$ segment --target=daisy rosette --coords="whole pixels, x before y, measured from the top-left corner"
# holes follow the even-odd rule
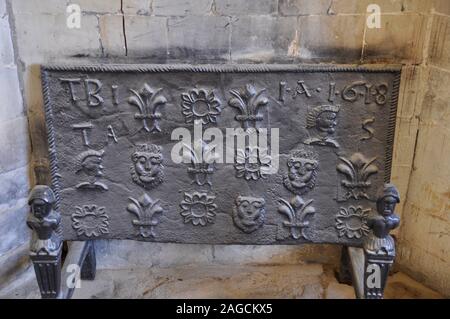
[[[181,214],[184,218],[184,223],[191,223],[195,226],[200,225],[205,226],[209,223],[214,223],[215,218],[216,214],[217,205],[214,204],[215,196],[206,193],[194,192],[192,193],[184,193],[184,198],[180,204],[182,210]]]
[[[185,117],[186,123],[193,123],[197,120],[201,121],[202,124],[217,123],[217,118],[221,112],[221,105],[220,101],[216,97],[213,90],[209,91],[202,89],[194,89],[187,93],[182,93],[182,113]]]
[[[248,147],[244,150],[238,149],[236,153],[236,161],[234,166],[236,171],[236,177],[243,178],[247,180],[257,180],[261,178],[265,178],[271,170],[271,156],[268,154],[267,149],[258,147]]]

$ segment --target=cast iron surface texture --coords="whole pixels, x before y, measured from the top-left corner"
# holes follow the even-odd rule
[[[393,65],[364,66],[288,65],[98,65],[41,67],[53,187],[62,219],[64,240],[88,240],[104,238],[127,239],[161,242],[222,244],[273,244],[336,243],[359,247],[368,233],[367,218],[375,212],[376,190],[390,180],[390,173],[397,101],[401,68]],[[233,154],[234,163],[217,163],[213,165],[175,164],[171,157],[172,148],[180,141],[171,139],[172,132],[178,128],[186,128],[194,135],[194,120],[203,121],[203,132],[209,128],[220,128],[225,145],[226,128],[267,128],[270,149],[272,129],[279,129],[279,170],[273,174],[264,174],[266,166],[274,161],[276,155],[260,156],[256,164],[249,164],[246,152]]]

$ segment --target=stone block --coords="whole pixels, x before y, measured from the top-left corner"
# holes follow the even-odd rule
[[[403,0],[402,5],[402,12],[414,12],[419,13],[426,14],[430,13],[431,9],[433,5],[433,2],[437,2],[435,1],[412,0]]]
[[[248,17],[242,17],[238,19],[233,19],[232,25],[231,46],[231,56],[233,61],[244,62],[248,61],[263,62],[270,62],[276,60],[292,60],[297,56],[299,36],[297,18],[295,17],[283,17],[279,18],[267,16],[250,16]]]
[[[381,14],[392,13],[401,13],[404,9],[403,2],[406,0],[379,0],[375,1],[371,0],[332,0],[330,6],[329,13],[334,14],[366,14],[368,11],[368,6],[372,4],[375,4],[379,6]],[[368,12],[373,12],[371,10]]]
[[[76,290],[73,298],[179,298],[183,299],[202,298],[295,298],[308,299],[313,298],[318,299],[322,297],[323,289],[321,284],[322,266],[318,264],[300,266],[244,267],[240,266],[182,267],[163,269],[155,267],[151,269],[115,270],[102,270],[97,273],[96,280],[91,282],[83,281],[81,288]]]
[[[444,297],[442,295],[420,283],[403,273],[397,273],[389,277],[386,289],[385,290],[385,298],[388,299],[441,299]]]
[[[338,15],[334,16],[310,16],[300,17],[300,30],[303,30],[300,39],[300,56],[302,60],[311,61],[321,61],[345,63],[355,63],[360,61],[365,20],[364,16],[354,15]]]
[[[450,16],[432,15],[433,20],[432,24],[432,28],[430,36],[429,55],[429,63],[433,64],[446,69],[450,70]]]
[[[4,67],[0,66],[0,95],[3,101],[0,105],[0,112],[1,116],[0,123],[6,121],[11,120],[20,116],[23,115],[23,108],[21,92],[20,92],[18,75],[16,67]]]
[[[26,269],[30,268],[29,247],[29,242],[25,242],[25,243],[0,256],[0,296],[2,288],[14,281],[20,278],[20,276]]]
[[[23,198],[12,203],[4,203],[0,204],[0,232],[2,235],[2,239],[0,242],[0,256],[29,240],[30,232],[26,224],[26,219],[28,211],[28,207],[27,198]]]
[[[27,121],[26,117],[20,117],[0,124],[0,145],[3,145],[0,149],[0,173],[8,172],[17,168],[25,166],[28,162],[29,149],[28,144]]]
[[[65,14],[67,7],[67,1],[55,0],[51,0],[39,1],[39,4],[30,5],[30,0],[14,0],[10,1],[12,9],[14,16],[21,14],[31,13],[34,14]],[[75,2],[79,4],[79,1]]]
[[[313,263],[338,264],[340,256],[340,247],[335,245],[313,245],[291,246],[282,246],[278,245],[268,246],[257,246],[247,245],[243,246],[233,245],[215,245],[213,248],[213,261],[215,264],[228,265],[241,265],[245,264],[252,265],[269,265],[267,264],[287,265],[291,264],[296,265],[309,262]]]
[[[199,17],[190,16],[183,18],[169,18],[168,23],[168,34],[169,58],[177,60],[181,59],[186,62],[207,61],[227,61],[229,58],[229,53],[230,23],[228,17],[207,16]]]
[[[323,15],[327,14],[329,8],[332,1],[326,0],[317,0],[313,1],[305,0],[279,0],[279,14],[286,16],[311,15]]]
[[[0,0],[0,18],[4,18],[7,14],[6,0]]]
[[[134,241],[108,240],[100,240],[96,242],[97,264],[98,269],[122,269],[135,268],[162,267],[182,266],[191,265],[203,265],[210,264],[212,259],[212,249],[210,245],[185,245],[175,244],[149,243]]]
[[[124,14],[127,15],[147,15],[151,14],[152,10],[152,0],[124,0],[123,3],[122,9]]]
[[[122,1],[120,0],[95,1],[89,0],[77,0],[73,2],[77,4],[80,6],[82,12],[105,13],[118,13],[121,9],[121,5]]]
[[[125,56],[126,53],[124,32],[123,25],[123,15],[107,15],[101,15],[99,18],[99,26],[102,49],[105,56]]]
[[[128,56],[133,57],[147,57],[155,59],[163,63],[167,57],[167,18],[150,16],[125,16],[125,26],[128,52]]]
[[[325,299],[355,299],[355,294],[354,289],[351,285],[341,284],[337,282],[330,282],[325,291]]]
[[[273,14],[277,12],[277,0],[263,0],[253,1],[231,0],[215,0],[215,12],[220,15],[235,16],[241,16],[260,15]]]
[[[28,196],[29,188],[28,166],[24,166],[8,172],[1,174],[0,177],[2,181],[2,191],[0,194],[0,203],[5,203],[26,197]]]
[[[433,3],[433,8],[435,12],[443,14],[450,15],[450,2],[447,0],[435,0],[431,3]]]
[[[413,14],[404,14],[400,15],[381,15],[381,28],[367,28],[365,35],[365,46],[362,60],[366,63],[378,62],[399,63],[408,63],[417,64],[421,63],[424,38],[425,34],[426,20],[423,15]]]
[[[194,1],[184,0],[153,0],[152,7],[152,14],[159,16],[176,16],[199,15],[205,15],[210,13],[211,7],[211,0],[198,0]]]
[[[9,22],[7,14],[3,15],[0,14],[0,38],[2,42],[0,46],[0,65],[8,65],[14,63],[14,51],[11,36],[11,31]]]
[[[422,110],[420,116],[423,124],[440,124],[445,127],[448,127],[448,123],[450,120],[450,114],[449,110],[450,106],[450,92],[448,88],[448,84],[450,80],[450,70],[448,71],[437,68],[430,68],[429,77],[426,84],[426,89],[423,102]]]
[[[32,13],[34,14],[15,14],[15,28],[18,46],[18,53],[23,61],[29,64],[47,62],[76,57],[92,57],[101,56],[101,50],[97,16],[91,15],[81,15],[81,29],[70,29],[67,27],[65,14],[50,15],[46,14]]]

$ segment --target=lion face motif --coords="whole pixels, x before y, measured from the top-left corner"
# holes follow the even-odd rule
[[[256,230],[263,225],[265,216],[265,202],[264,198],[260,198],[243,196],[238,196],[236,200],[236,204],[233,210],[233,220],[236,226],[244,232],[246,233],[250,233]]]
[[[161,153],[161,147],[152,144],[148,145],[143,143],[142,145],[138,145],[135,151],[131,157],[133,163],[130,168],[133,181],[137,184],[147,189],[157,186],[163,182],[163,157]]]
[[[317,155],[311,151],[299,150],[294,153],[289,159],[287,163],[288,170],[284,177],[284,184],[286,188],[295,194],[300,195],[304,194],[310,190],[315,186],[318,168],[318,164]]]

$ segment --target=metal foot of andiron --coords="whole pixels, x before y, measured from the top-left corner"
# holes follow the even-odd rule
[[[60,223],[61,219],[60,214],[53,209],[56,200],[53,192],[48,186],[38,185],[33,188],[29,198],[29,203],[31,210],[27,222],[28,226],[33,230],[30,248],[30,257],[33,263],[42,298],[57,298],[60,292],[61,280],[61,262],[62,244]]]
[[[364,281],[364,297],[368,299],[382,299],[384,290],[389,272],[395,258],[395,243],[393,237],[388,233],[393,229],[398,227],[400,219],[394,212],[396,204],[399,203],[400,199],[397,189],[391,184],[386,184],[380,191],[377,201],[377,207],[378,215],[368,220],[368,225],[371,230],[370,234],[365,238],[364,245],[365,264]]]
[[[399,224],[392,210],[400,198],[390,183],[392,153],[401,67],[388,65],[352,66],[300,65],[126,65],[100,64],[75,66],[56,65],[41,67],[52,187],[37,185],[30,195],[31,214],[28,223],[34,231],[30,252],[43,298],[69,298],[75,289],[66,287],[72,280],[63,268],[61,280],[61,242],[68,241],[69,251],[63,265],[80,264],[82,279],[94,279],[96,269],[94,242],[99,239],[121,239],[168,243],[288,245],[334,243],[347,247],[353,271],[352,276],[359,298],[380,298],[394,254],[394,243],[388,232]],[[377,197],[378,188],[384,189]]]

